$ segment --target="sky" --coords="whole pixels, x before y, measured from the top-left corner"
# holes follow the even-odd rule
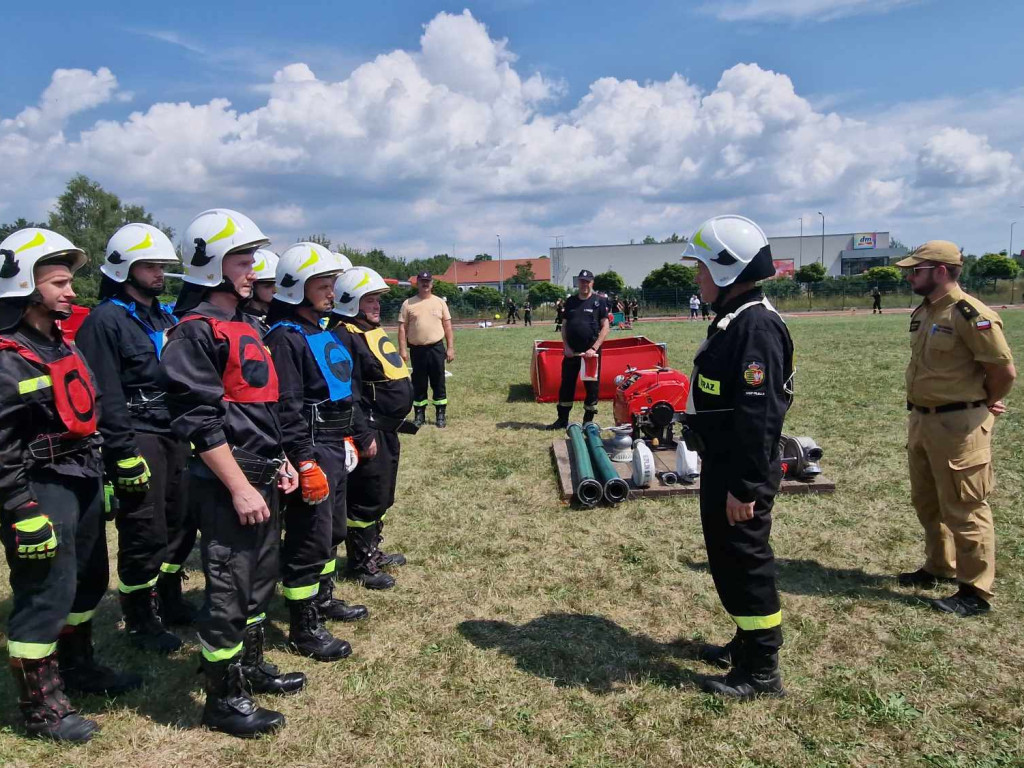
[[[888,231],[908,246],[936,238],[955,240],[971,254],[1006,249],[1016,219],[1015,252],[1024,247],[1024,3],[1008,0],[973,3],[948,0],[649,0],[645,3],[503,0],[448,5],[436,2],[320,3],[180,2],[174,4],[72,3],[48,3],[46,17],[25,3],[4,12],[8,30],[0,73],[0,221],[43,218],[72,175],[83,173],[181,233],[193,215],[209,207],[231,207],[253,218],[281,250],[306,235],[323,232],[335,242],[412,259],[444,252],[462,258],[496,251],[499,234],[505,258],[545,254],[559,235],[566,246],[626,242],[691,233],[706,217],[726,213],[746,214],[774,236],[821,232],[848,232]]]

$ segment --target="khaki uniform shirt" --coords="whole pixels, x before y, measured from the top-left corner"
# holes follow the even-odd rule
[[[1014,361],[1002,331],[1002,322],[998,315],[979,300],[967,294],[957,285],[945,296],[934,303],[924,300],[912,313],[910,323],[912,354],[906,373],[907,400],[915,405],[930,407],[953,403],[986,400],[988,396],[984,386],[985,371],[981,363],[1009,365]]]
[[[405,323],[407,343],[411,346],[432,345],[444,339],[444,332],[443,321],[452,319],[446,302],[439,297],[433,295],[423,300],[417,295],[406,300],[401,307],[399,315],[399,323]]]

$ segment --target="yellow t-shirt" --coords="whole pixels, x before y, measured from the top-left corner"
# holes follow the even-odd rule
[[[412,346],[418,346],[434,344],[444,339],[444,332],[443,321],[452,319],[447,304],[437,296],[432,295],[424,300],[417,295],[408,299],[403,303],[399,315],[399,324],[405,323],[407,343]]]

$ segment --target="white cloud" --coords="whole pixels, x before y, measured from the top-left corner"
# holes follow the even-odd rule
[[[228,93],[205,104],[154,103],[119,120],[104,120],[66,137],[67,116],[117,98],[116,78],[108,71],[59,70],[39,104],[0,124],[0,204],[5,216],[38,217],[71,174],[85,172],[127,199],[137,200],[179,231],[196,210],[225,204],[248,212],[284,245],[313,230],[358,247],[380,246],[409,257],[450,250],[453,241],[461,254],[491,251],[498,231],[509,255],[536,255],[551,245],[551,234],[565,235],[565,243],[618,242],[690,231],[704,217],[729,210],[751,215],[772,234],[793,234],[801,213],[825,209],[831,230],[893,229],[903,240],[927,240],[934,225],[952,239],[976,239],[984,248],[1003,201],[1024,191],[1019,149],[1024,143],[1024,127],[1006,123],[1006,99],[994,93],[967,109],[955,102],[909,103],[889,112],[855,117],[821,110],[797,93],[790,77],[747,62],[728,68],[713,89],[704,90],[680,75],[645,83],[608,77],[595,80],[580,101],[557,113],[550,107],[565,85],[539,74],[520,72],[508,41],[491,39],[485,26],[465,12],[438,15],[425,25],[418,50],[394,50],[360,64],[341,80],[319,75],[314,58],[280,68],[266,86],[264,103],[248,112],[232,108]],[[1024,91],[1006,97],[1024,104]]]
[[[901,7],[925,1],[926,0],[721,0],[703,5],[702,10],[724,21],[779,21],[796,20],[829,21],[840,18],[857,15],[886,13]]]

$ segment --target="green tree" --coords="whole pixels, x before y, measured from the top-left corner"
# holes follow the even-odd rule
[[[818,262],[811,262],[800,267],[795,274],[795,280],[799,283],[814,283],[821,282],[826,277],[826,270],[824,266]]]
[[[1002,254],[988,253],[979,258],[972,271],[972,276],[986,278],[1013,279],[1020,271],[1020,265],[1014,260]]]
[[[514,285],[527,286],[535,280],[535,275],[532,268],[532,262],[528,261],[516,266],[515,275],[508,281]]]
[[[902,278],[901,272],[899,268],[894,266],[875,266],[866,270],[863,275],[867,280],[875,282],[899,282]]]
[[[406,269],[407,274],[406,277],[417,274],[422,271],[430,271],[436,277],[445,273],[454,260],[446,254],[438,254],[429,258],[421,259],[414,259],[408,262]]]
[[[680,237],[677,233],[673,232],[671,236],[667,238],[662,241],[664,243],[682,243],[687,242],[687,237]]]
[[[642,244],[655,244],[658,242],[654,237],[650,235],[646,235],[642,241]]]
[[[647,291],[663,289],[675,289],[692,290],[696,288],[696,268],[676,263],[665,263],[662,267],[656,268],[645,277],[642,283],[642,290]]]
[[[473,260],[476,261],[492,261],[493,257],[489,254],[485,253],[480,253],[475,256]]]
[[[456,297],[460,296],[460,292],[455,284],[441,280],[434,279],[433,282],[433,294],[449,300]]]
[[[466,291],[463,294],[474,308],[500,308],[504,302],[501,293],[495,288],[488,286],[476,286]]]
[[[594,282],[594,289],[598,291],[603,291],[613,293],[620,293],[625,290],[625,283],[622,277],[616,272],[611,270],[595,275]]]
[[[306,237],[299,240],[296,242],[309,242],[321,245],[330,251],[333,251],[332,242],[328,236],[324,233],[318,234],[311,234]]]
[[[535,282],[530,288],[528,295],[530,302],[535,306],[550,302],[554,302],[561,298],[565,298],[566,292],[562,287],[546,281]]]

